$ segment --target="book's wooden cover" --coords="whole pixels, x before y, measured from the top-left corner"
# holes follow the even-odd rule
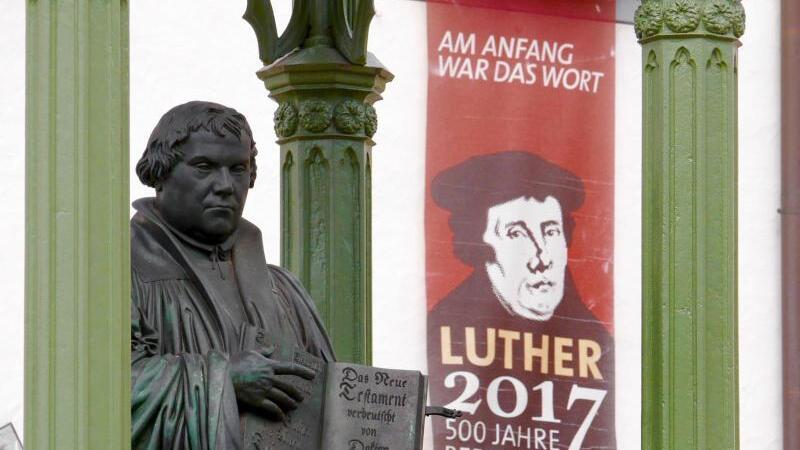
[[[270,421],[254,411],[241,410],[245,450],[422,450],[425,405],[427,396],[427,378],[417,371],[385,369],[340,362],[326,363],[320,359],[300,350],[276,347],[272,355],[273,359],[296,362],[313,370],[318,374],[311,382],[294,376],[293,382],[300,382],[307,398],[281,422]],[[258,341],[263,332],[250,330],[243,333],[243,341]]]
[[[374,449],[397,450],[421,450],[427,389],[427,378],[417,371],[385,369],[346,363],[329,363],[327,369],[327,383],[324,408],[325,414],[322,442],[324,450],[363,450]]]

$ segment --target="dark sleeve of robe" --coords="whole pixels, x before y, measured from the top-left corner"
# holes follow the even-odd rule
[[[192,324],[180,318],[180,312],[171,307],[186,303],[180,296],[189,296],[192,288],[186,280],[168,280],[145,282],[134,272],[132,278],[132,450],[238,450],[242,448],[236,397],[230,377],[227,356],[214,350],[201,353],[187,352],[186,343],[170,343],[160,342],[162,334],[157,331],[162,327],[172,328],[183,327],[183,334],[190,336],[195,333],[188,329]],[[164,352],[166,345],[173,352]]]
[[[278,266],[268,265],[271,274],[280,293],[278,300],[284,302],[283,306],[284,310],[288,310],[285,319],[291,322],[290,326],[284,328],[293,330],[297,334],[296,339],[304,350],[327,361],[335,361],[334,350],[320,317],[309,294],[296,277],[289,271]]]

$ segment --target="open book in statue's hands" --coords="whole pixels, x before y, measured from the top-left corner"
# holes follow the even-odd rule
[[[277,345],[270,358],[302,366],[316,374],[312,379],[290,375],[278,375],[277,378],[292,377],[292,382],[302,390],[304,399],[280,421],[271,420],[258,412],[245,409],[241,419],[244,432],[244,449],[252,450],[418,450],[422,448],[423,425],[425,414],[427,378],[417,371],[384,369],[349,363],[325,362],[301,350],[282,348]],[[263,337],[263,333],[257,330],[253,335]]]

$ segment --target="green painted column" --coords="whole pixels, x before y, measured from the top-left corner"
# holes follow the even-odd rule
[[[737,59],[738,38],[744,33],[745,13],[739,0],[645,0],[636,13],[635,27],[643,49],[643,237],[642,448],[647,450],[738,449],[737,283]]]
[[[292,18],[282,37],[278,38],[269,0],[250,0],[245,17],[257,32],[263,67],[257,74],[279,106],[274,116],[275,130],[281,150],[281,182],[282,264],[300,278],[309,291],[323,318],[340,360],[369,364],[371,360],[371,167],[372,138],[377,128],[377,117],[372,104],[379,100],[386,83],[394,77],[366,50],[369,24],[374,14],[372,0],[295,0]]]
[[[26,246],[24,436],[26,450],[122,450],[130,448],[130,324],[128,104],[128,8],[127,0],[27,0],[26,211]]]

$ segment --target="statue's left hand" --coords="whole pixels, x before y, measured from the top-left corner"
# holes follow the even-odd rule
[[[247,351],[233,356],[230,361],[230,372],[237,398],[239,402],[261,411],[270,419],[277,421],[282,421],[287,413],[297,408],[299,402],[303,402],[304,396],[299,386],[300,379],[312,380],[316,375],[313,370],[298,364],[274,360],[256,351]]]

